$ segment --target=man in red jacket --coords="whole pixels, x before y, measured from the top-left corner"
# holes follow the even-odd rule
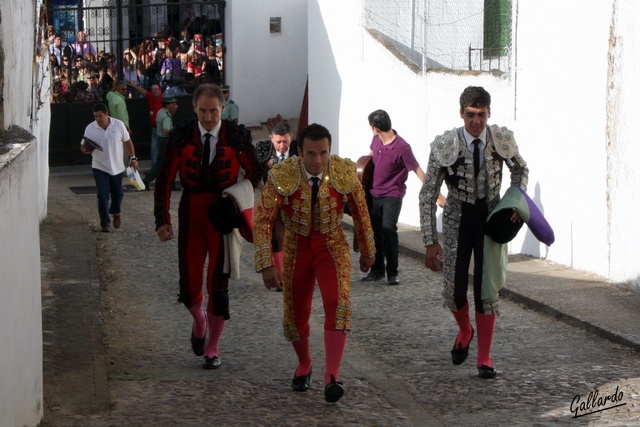
[[[151,92],[137,85],[132,81],[128,84],[140,92],[146,99],[149,105],[149,117],[151,129],[151,145],[150,154],[152,166],[156,164],[158,157],[158,140],[156,116],[159,110],[163,108],[162,101],[163,94],[161,87],[157,84],[153,84],[151,87]]]
[[[220,118],[224,108],[224,95],[218,86],[211,84],[201,84],[193,94],[193,106],[198,118],[173,129],[169,137],[165,153],[156,182],[154,210],[157,235],[162,242],[174,238],[170,212],[170,200],[172,184],[178,173],[183,190],[178,210],[179,227],[178,234],[178,245],[180,284],[179,301],[186,306],[194,320],[191,336],[192,349],[197,356],[204,355],[203,369],[217,369],[221,364],[218,354],[218,345],[225,323],[229,318],[228,283],[230,274],[223,272],[223,234],[213,226],[209,216],[209,207],[222,199],[222,191],[237,183],[240,167],[245,171],[244,179],[250,181],[255,190],[262,177],[262,168],[251,140],[251,133],[243,126]],[[209,260],[207,266],[206,287],[209,298],[204,311],[203,277],[205,261],[208,255]],[[207,325],[210,331],[206,340]]]

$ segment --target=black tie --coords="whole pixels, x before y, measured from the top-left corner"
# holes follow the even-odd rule
[[[314,176],[314,177],[309,178],[312,180],[312,203],[313,205],[317,201],[319,185],[320,178]]]
[[[210,139],[212,135],[210,133],[206,133],[205,136],[205,140],[202,158],[202,166],[207,167],[209,166],[210,160],[210,154],[211,148],[210,143]]]
[[[479,172],[480,168],[480,150],[479,145],[481,141],[480,139],[475,139],[471,142],[474,146],[473,156],[474,168],[474,172],[475,176],[477,176]]]
[[[283,152],[280,156],[280,160],[281,162],[285,160],[285,155]]]

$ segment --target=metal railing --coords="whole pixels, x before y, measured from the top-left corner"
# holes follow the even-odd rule
[[[471,44],[468,49],[468,69],[471,71],[493,71],[497,70],[504,73],[508,73],[510,66],[510,50],[507,48],[472,48]]]
[[[224,37],[226,1],[220,0],[182,1],[168,1],[163,4],[138,4],[139,0],[80,0],[80,6],[49,6],[48,11],[48,19],[54,28],[54,32],[62,36],[63,45],[75,43],[77,31],[83,31],[88,42],[92,43],[96,50],[114,54],[119,64],[122,64],[124,49],[138,45],[148,38],[158,41],[171,35],[181,41],[181,32],[187,29],[191,38],[197,33],[202,34],[204,38],[211,37],[221,44]]]

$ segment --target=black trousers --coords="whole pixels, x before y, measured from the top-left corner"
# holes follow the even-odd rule
[[[398,276],[398,270],[399,242],[397,230],[397,225],[402,205],[402,198],[394,197],[385,197],[379,198],[371,195],[372,201],[370,215],[374,236],[376,251],[375,262],[371,270],[374,274],[385,275],[385,260],[386,262],[386,271],[387,277]]]
[[[462,203],[461,216],[458,240],[458,247],[456,258],[454,285],[454,300],[455,304],[458,309],[462,308],[467,302],[467,295],[469,280],[469,269],[472,253],[474,258],[473,281],[474,304],[476,312],[483,313],[483,306],[481,296],[481,286],[483,259],[484,227],[488,214],[488,208],[485,199],[481,199],[474,204]]]

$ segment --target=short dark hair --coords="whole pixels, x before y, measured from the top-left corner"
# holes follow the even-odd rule
[[[490,108],[491,102],[491,95],[483,87],[475,86],[470,86],[465,88],[460,97],[460,109],[464,111],[464,108],[469,107],[479,108],[484,107]]]
[[[93,113],[99,112],[106,113],[104,114],[108,113],[108,108],[106,104],[100,102],[95,104],[92,109]]]
[[[383,132],[389,131],[392,127],[391,120],[387,112],[383,110],[377,110],[373,112],[368,116],[369,125],[378,129]]]
[[[300,150],[304,149],[303,148],[304,140],[307,139],[314,141],[318,141],[327,138],[329,142],[329,146],[331,146],[331,135],[327,128],[317,123],[314,123],[301,130],[298,136],[299,141],[300,145]]]
[[[220,101],[221,105],[225,103],[225,98],[221,88],[217,85],[210,83],[205,83],[199,85],[195,90],[193,96],[193,102],[194,107],[196,105],[199,98],[204,95],[208,96],[217,97]]]
[[[290,125],[286,122],[282,121],[277,124],[273,127],[271,131],[271,135],[284,135],[291,134],[291,129]]]

